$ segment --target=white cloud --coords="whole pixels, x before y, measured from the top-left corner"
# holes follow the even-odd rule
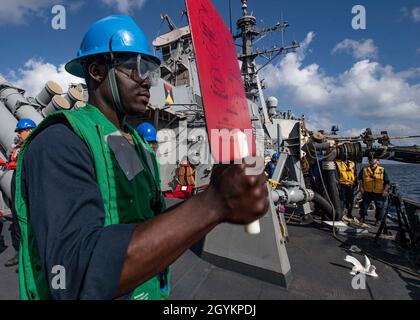
[[[369,58],[376,58],[378,54],[378,49],[375,45],[373,39],[362,40],[358,41],[350,39],[345,39],[336,45],[332,51],[332,55],[341,52],[345,52],[351,54],[354,58],[358,59]]]
[[[135,9],[141,9],[146,2],[148,0],[101,0],[104,4],[110,7],[115,8],[120,12],[126,14]]]
[[[305,56],[314,38],[312,32],[305,38],[306,46],[301,52],[290,53],[275,65],[270,65],[263,69],[261,78],[265,79],[265,83],[271,92],[278,91],[287,99],[289,103],[306,109],[309,119],[314,113],[319,114],[320,119],[315,119],[326,129],[330,129],[331,121],[324,115],[336,113],[339,120],[343,122],[342,130],[348,130],[346,118],[352,117],[364,122],[373,129],[379,131],[388,129],[391,134],[415,134],[420,132],[420,84],[411,84],[406,80],[418,76],[420,69],[412,69],[402,72],[396,72],[391,65],[385,65],[365,59],[356,62],[351,68],[336,76],[330,76],[316,63],[304,65]]]
[[[420,22],[420,7],[417,7],[410,9],[406,7],[402,7],[400,11],[401,11],[402,15],[406,18],[412,19],[415,22]]]
[[[40,17],[47,21],[52,17],[51,8],[57,4],[61,4],[72,13],[79,11],[81,7],[85,4],[84,0],[62,0],[61,2],[56,0],[1,0],[0,11],[0,25],[4,24],[13,25],[25,25],[31,17]]]
[[[7,81],[18,87],[26,90],[26,96],[36,96],[42,89],[47,81],[53,81],[57,83],[62,87],[64,91],[67,91],[69,84],[74,83],[80,83],[85,81],[77,77],[73,76],[65,71],[64,65],[56,66],[50,63],[47,63],[39,59],[30,59],[25,63],[24,67],[19,69],[16,71],[12,71],[6,76],[0,74],[0,82],[2,77],[7,79]]]
[[[320,113],[311,113],[306,115],[305,116],[306,121],[306,126],[308,130],[313,131],[324,130],[325,132],[329,132],[332,127],[333,123],[334,124],[330,117],[328,115]]]
[[[361,135],[365,130],[367,128],[350,128],[339,132],[340,135],[347,137],[357,137]]]
[[[85,2],[81,1],[76,1],[72,0],[72,1],[69,6],[68,8],[70,12],[74,13],[79,11],[85,4]]]
[[[35,15],[36,16],[40,16],[45,15],[50,13],[52,6],[57,2],[54,0],[2,0],[0,7],[0,24],[12,24],[16,25],[25,24],[28,17]]]
[[[311,43],[316,36],[311,31],[303,42],[303,46],[294,53],[287,54],[277,65],[268,65],[263,71],[263,78],[268,88],[275,90],[287,88],[288,92],[292,94],[293,99],[296,104],[308,107],[308,108],[331,104],[330,92],[335,86],[333,78],[326,76],[317,64],[312,64],[304,67],[303,62],[309,49]]]
[[[398,77],[400,77],[406,79],[418,77],[420,74],[420,67],[416,68],[412,68],[405,71],[404,71],[397,73]],[[419,52],[420,54],[420,51]]]
[[[413,18],[415,22],[420,22],[420,7],[415,7],[417,8],[412,9],[411,13],[412,17]]]

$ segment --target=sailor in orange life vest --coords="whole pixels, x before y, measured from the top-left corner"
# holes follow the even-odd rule
[[[17,135],[19,141],[10,154],[7,162],[0,159],[0,166],[4,166],[6,170],[15,170],[20,149],[25,141],[32,131],[37,125],[30,119],[21,119],[17,124],[15,131]],[[10,267],[14,266],[18,264],[18,256],[20,236],[20,232],[15,208],[14,203],[14,189],[12,186],[12,199],[10,199],[10,205],[12,213],[12,223],[9,229],[11,233],[12,244],[15,250],[15,255],[5,263],[5,267]],[[13,176],[12,181],[12,185],[14,185],[15,176]]]
[[[347,217],[352,218],[352,214],[354,198],[354,191],[357,184],[356,164],[352,161],[348,160],[346,161],[336,161],[336,165],[338,174],[339,188],[340,199],[342,203],[343,208],[347,211],[346,213]]]
[[[183,159],[180,164],[180,166],[178,170],[178,175],[177,180],[180,184],[182,186],[190,186],[194,187],[195,185],[194,171],[191,166],[188,160],[187,159]]]
[[[376,219],[375,226],[379,223],[384,214],[386,198],[387,199],[390,181],[384,167],[379,166],[379,159],[370,156],[369,159],[370,165],[363,167],[359,174],[359,189],[362,194],[362,199],[363,199],[360,210],[360,219],[363,223],[367,214],[367,210],[371,202],[374,201],[376,208],[376,213],[375,217]]]

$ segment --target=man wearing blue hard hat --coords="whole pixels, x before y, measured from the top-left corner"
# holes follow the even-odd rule
[[[262,216],[268,209],[265,177],[245,175],[246,164],[228,166],[220,176],[214,177],[207,190],[174,208],[167,209],[160,188],[159,165],[151,148],[125,120],[126,115],[137,115],[145,113],[150,97],[150,88],[159,82],[160,60],[150,52],[146,37],[131,17],[121,15],[113,15],[97,21],[88,29],[76,57],[66,65],[67,72],[85,79],[89,95],[88,104],[83,109],[62,111],[49,115],[32,134],[22,150],[16,177],[16,204],[22,233],[19,268],[20,291],[22,299],[163,299],[170,291],[170,264],[219,223],[227,222],[247,224]]]
[[[156,155],[158,145],[157,140],[157,135],[155,127],[151,124],[147,122],[144,122],[138,126],[136,130],[137,130],[138,134],[142,137],[147,141],[154,152]]]
[[[17,135],[18,141],[17,145],[13,148],[10,154],[7,162],[0,159],[0,167],[3,167],[7,170],[16,170],[17,161],[22,145],[36,126],[35,122],[30,119],[23,118],[18,121],[16,126],[15,131]],[[5,263],[5,267],[11,267],[17,265],[19,260],[18,256],[19,248],[20,236],[20,232],[15,207],[13,202],[14,194],[12,187],[12,199],[8,199],[10,202],[10,206],[12,214],[12,222],[9,228],[11,235],[12,245],[15,250],[15,255]],[[16,184],[15,183],[15,172],[12,179],[12,185]],[[0,234],[1,232],[2,226],[0,226]]]
[[[23,118],[17,122],[16,126],[15,131],[17,135],[18,141],[17,145],[15,146],[9,156],[9,160],[10,161],[6,162],[0,159],[0,166],[2,166],[9,170],[15,170],[16,166],[17,158],[21,147],[24,142],[30,134],[35,127],[36,129],[36,124],[31,119]]]
[[[271,158],[271,159],[267,164],[265,168],[265,172],[267,173],[268,177],[269,178],[271,179],[273,175],[279,158],[280,158],[280,154],[278,153],[274,153]]]

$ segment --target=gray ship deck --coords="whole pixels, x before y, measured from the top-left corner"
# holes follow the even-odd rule
[[[173,264],[172,284],[173,292],[169,299],[206,299],[215,300],[238,299],[271,299],[275,300],[308,299],[364,299],[368,300],[397,299],[420,299],[420,280],[373,259],[370,260],[376,266],[379,278],[375,279],[368,277],[366,290],[353,290],[351,284],[350,265],[343,260],[348,253],[347,248],[354,243],[363,250],[388,262],[405,267],[409,266],[405,251],[399,249],[391,240],[380,240],[382,246],[379,250],[372,245],[373,234],[366,236],[355,236],[339,237],[344,240],[344,245],[332,237],[331,231],[321,225],[317,220],[311,225],[307,226],[289,225],[290,242],[286,245],[292,269],[293,279],[288,289],[287,289],[219,268],[201,259],[189,250]],[[0,255],[0,299],[18,299],[18,283],[15,268],[4,268],[4,262],[13,255],[13,251],[10,247]],[[6,237],[6,242],[10,244],[9,233],[5,225],[3,233]],[[363,261],[363,255],[352,253],[359,261]]]

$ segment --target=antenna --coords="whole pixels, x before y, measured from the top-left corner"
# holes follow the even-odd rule
[[[281,35],[282,47],[284,47],[284,29],[281,30]],[[283,13],[283,9],[281,12],[281,24],[283,24],[284,20]]]
[[[247,16],[247,0],[241,0],[242,4],[242,14],[243,16]]]
[[[258,85],[257,75],[259,71],[279,56],[286,53],[293,51],[300,46],[296,41],[287,46],[284,45],[284,30],[289,27],[288,21],[283,21],[283,12],[281,19],[282,21],[271,27],[257,28],[257,20],[252,13],[248,14],[249,11],[253,12],[252,10],[248,10],[247,0],[241,0],[242,6],[242,16],[238,19],[237,24],[238,30],[237,34],[233,35],[234,39],[241,40],[242,48],[242,52],[238,58],[242,63],[241,71],[243,76],[245,89],[247,96],[250,100],[257,101],[258,99],[259,83]],[[280,47],[274,45],[273,47],[267,49],[263,48],[262,50],[254,50],[254,46],[259,40],[275,32],[281,32],[281,39],[282,43]],[[255,61],[260,56],[265,58],[268,62],[258,69],[257,69]]]
[[[231,0],[229,0],[229,14],[230,30],[231,35],[232,33],[232,13]]]
[[[187,12],[186,9],[182,9],[181,12],[179,23],[180,26],[182,24],[182,20],[184,16],[187,16]]]
[[[168,24],[169,29],[172,31],[176,29],[177,29],[176,25],[174,24],[172,20],[168,14],[161,14],[161,19],[162,21],[166,20]]]

